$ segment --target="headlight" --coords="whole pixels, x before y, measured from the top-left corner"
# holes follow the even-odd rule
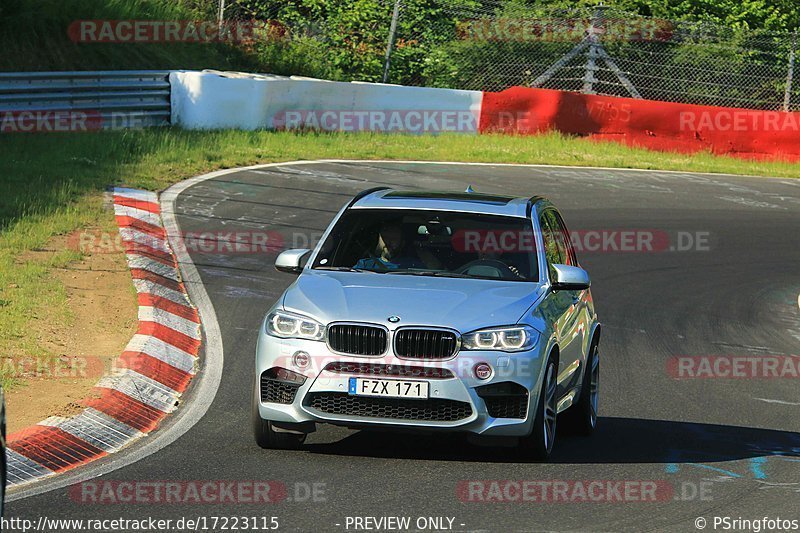
[[[310,318],[283,311],[275,311],[267,316],[266,325],[266,333],[270,335],[282,338],[296,338],[314,340],[323,340],[325,333],[325,326]]]
[[[539,333],[530,326],[523,325],[482,329],[463,335],[462,340],[462,348],[466,350],[493,350],[511,352],[525,351],[530,349],[535,345],[538,340]]]

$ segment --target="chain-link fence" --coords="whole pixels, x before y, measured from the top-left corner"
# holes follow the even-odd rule
[[[558,10],[532,6],[516,0],[350,0],[326,1],[296,0],[212,0],[212,9],[226,20],[258,19],[264,21],[264,38],[253,44],[253,51],[273,73],[305,75],[340,80],[386,81],[399,84],[495,91],[518,85],[657,100],[759,109],[800,110],[800,80],[794,80],[798,44],[797,33],[781,33],[753,30],[736,30],[707,23],[663,20],[601,7]]]

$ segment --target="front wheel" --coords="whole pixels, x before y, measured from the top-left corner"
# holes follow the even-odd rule
[[[542,461],[548,461],[554,446],[557,421],[557,377],[555,360],[551,355],[545,368],[545,373],[541,388],[533,430],[528,437],[521,439],[521,444],[524,453],[535,459]]]
[[[284,430],[275,428],[271,421],[262,419],[258,410],[258,406],[254,401],[252,409],[252,424],[255,440],[259,447],[266,449],[272,449],[295,450],[300,449],[306,439],[307,434],[302,432]]]
[[[565,413],[569,415],[570,426],[578,433],[587,436],[591,435],[596,428],[598,419],[600,366],[598,342],[594,342],[587,357],[586,367],[582,383],[579,401]]]
[[[301,448],[306,438],[307,434],[281,431],[276,431],[270,421],[259,419],[254,427],[254,434],[256,442],[261,448],[268,449],[296,450]]]

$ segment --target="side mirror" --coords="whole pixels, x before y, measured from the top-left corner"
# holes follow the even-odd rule
[[[584,290],[590,288],[590,281],[589,274],[584,270],[578,267],[559,264],[552,265],[554,273],[554,278],[551,282],[553,290]]]
[[[279,271],[288,273],[299,274],[305,265],[311,250],[307,249],[290,249],[284,251],[277,256],[275,263],[275,268]]]

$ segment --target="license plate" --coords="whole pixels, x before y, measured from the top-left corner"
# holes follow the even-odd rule
[[[348,391],[350,395],[365,396],[393,397],[396,398],[410,398],[427,399],[429,396],[429,383],[422,381],[391,380],[379,379],[349,378],[349,382]]]

